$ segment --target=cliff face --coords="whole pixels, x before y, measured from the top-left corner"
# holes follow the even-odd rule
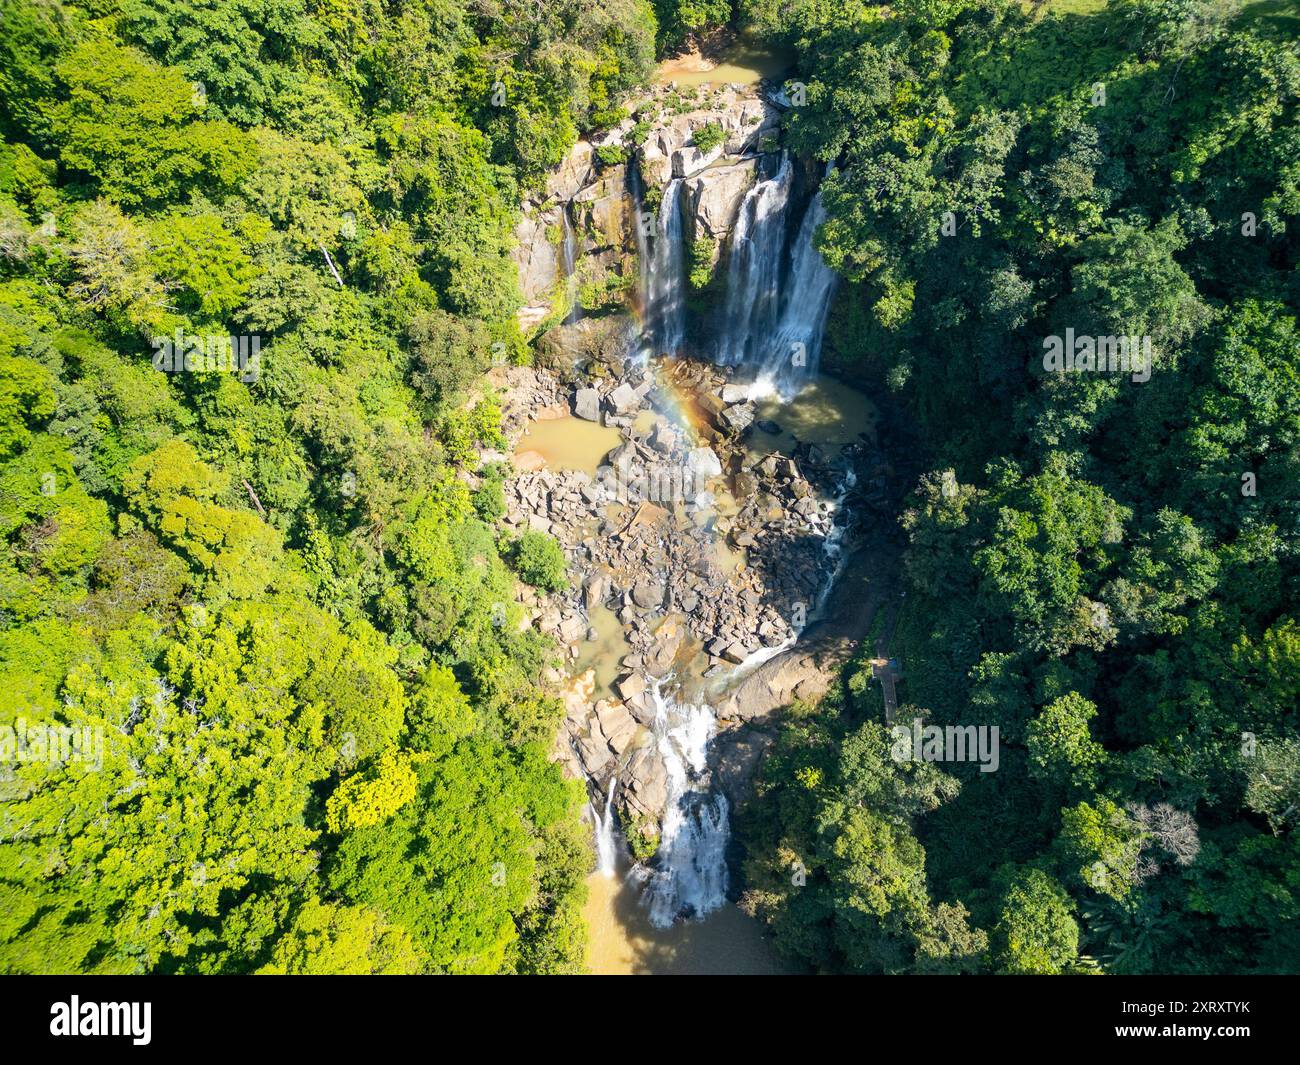
[[[683,179],[684,240],[711,240],[714,262],[725,256],[742,201],[756,179],[761,155],[778,150],[780,109],[756,87],[678,90],[670,85],[656,88],[619,127],[578,142],[563,163],[549,176],[544,193],[524,203],[514,256],[526,304],[518,315],[525,334],[533,336],[562,321],[575,301],[603,311],[630,306],[638,270],[636,228],[638,221],[628,167],[637,169],[648,212],[657,204],[665,186],[674,179]]]

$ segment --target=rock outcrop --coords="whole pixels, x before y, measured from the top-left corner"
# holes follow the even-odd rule
[[[731,232],[746,194],[756,181],[757,158],[749,158],[730,164],[716,167],[699,176],[687,180],[685,188],[685,207],[690,229],[687,237],[693,240],[710,239],[719,245]]]
[[[661,186],[673,178],[691,177],[724,156],[742,156],[759,152],[779,135],[780,110],[753,89],[729,86],[714,90],[698,90],[695,108],[664,119],[659,100],[653,100],[638,111],[638,115],[658,116],[655,127],[640,150],[639,160],[646,184]],[[725,139],[709,151],[701,151],[695,144],[695,133],[710,126],[720,126]]]
[[[569,662],[576,661],[590,636],[594,611],[611,610],[622,626],[627,651],[611,687],[600,695],[582,686],[585,702],[568,697],[567,744],[558,754],[602,793],[612,775],[618,774],[622,807],[635,817],[657,821],[667,794],[662,761],[654,733],[653,681],[683,672],[721,679],[743,664],[752,671],[714,705],[725,732],[717,740],[719,784],[741,789],[764,746],[761,738],[736,739],[729,730],[760,722],[775,708],[822,692],[831,676],[828,660],[813,652],[788,652],[836,567],[843,531],[835,522],[854,447],[832,461],[812,447],[754,458],[743,444],[755,411],[748,394],[707,363],[675,362],[655,370],[629,365],[622,373],[562,384],[545,370],[502,370],[515,395],[506,400],[509,424],[518,424],[515,398],[527,395],[546,416],[558,411],[620,428],[620,441],[605,457],[596,475],[532,465],[525,453],[516,456],[517,475],[506,484],[506,527],[537,529],[555,536],[565,551],[572,580],[570,592],[533,603],[532,624],[562,644]],[[694,427],[675,419],[681,395],[692,395],[711,423]],[[712,433],[710,444],[701,443],[696,428]]]
[[[616,147],[631,160],[652,196],[674,177],[684,179],[685,240],[710,240],[715,263],[723,254],[745,196],[756,180],[759,154],[773,150],[779,135],[779,109],[758,90],[734,86],[679,91],[670,86],[659,86],[634,108],[634,119],[578,142],[548,179],[543,193],[524,204],[513,253],[525,302],[519,313],[520,325],[528,335],[561,317],[557,311],[575,298],[575,290],[587,285],[593,292],[626,292],[626,280],[634,275],[637,240],[627,163],[603,164],[597,152]],[[696,142],[696,134],[707,128],[720,128],[724,139],[703,149]],[[567,233],[576,277],[567,276],[565,242]],[[649,124],[650,130],[642,144],[632,143],[631,134]],[[688,110],[682,110],[684,97],[690,97]]]
[[[535,304],[547,298],[561,276],[561,252],[548,231],[554,232],[561,224],[559,206],[531,213],[526,210],[515,231],[516,245],[514,260],[519,270],[519,284],[526,303]]]

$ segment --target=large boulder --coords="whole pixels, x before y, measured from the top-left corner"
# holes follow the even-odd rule
[[[716,423],[726,406],[719,396],[708,393],[697,396],[697,403],[707,416]]]
[[[691,229],[691,239],[711,238],[720,244],[734,227],[744,197],[754,182],[757,159],[747,159],[734,164],[713,167],[706,172],[688,180],[685,189],[685,210]]]
[[[603,604],[609,589],[609,578],[603,573],[595,573],[588,577],[583,588],[584,607],[589,611]]]
[[[661,817],[667,804],[668,792],[667,772],[661,756],[652,744],[635,749],[631,755],[621,777],[624,801],[633,812],[656,821]]]
[[[624,381],[608,395],[606,399],[608,409],[617,415],[624,416],[635,413],[642,406],[642,398],[633,387]]]
[[[677,618],[669,617],[659,627],[644,655],[644,668],[650,676],[661,677],[671,672],[687,635],[687,628]]]
[[[634,586],[631,595],[633,601],[636,606],[644,610],[656,610],[662,607],[664,599],[665,590],[662,584],[647,582],[642,582]]]
[[[575,362],[594,361],[610,367],[620,366],[637,327],[631,314],[615,314],[598,317],[581,318],[577,321],[554,326],[538,339],[536,346],[538,364],[564,372]],[[547,314],[553,309],[547,304]]]
[[[646,681],[640,672],[632,671],[615,681],[614,686],[620,697],[626,701],[634,700],[646,690]]]
[[[692,143],[679,149],[672,154],[673,176],[685,179],[703,170],[719,159],[723,153],[724,146],[719,144],[705,152]]]
[[[736,403],[726,408],[722,414],[722,418],[726,425],[734,432],[741,432],[752,424],[756,415],[756,408],[752,402]]]
[[[620,757],[631,745],[639,730],[639,725],[622,703],[602,700],[596,704],[595,711],[602,732],[610,748]]]
[[[576,391],[574,398],[573,412],[576,417],[593,422],[599,421],[600,415],[600,399],[599,392],[594,388],[583,388]]]
[[[690,450],[687,454],[686,463],[688,474],[698,483],[722,475],[722,465],[717,455],[711,448],[701,447]]]
[[[614,762],[614,757],[608,745],[602,737],[590,737],[584,736],[576,740],[578,755],[586,774],[593,777],[602,777]]]
[[[585,638],[587,627],[587,621],[580,615],[575,613],[566,616],[562,619],[557,629],[557,635],[561,643],[565,645],[576,644]]]
[[[716,708],[719,717],[751,721],[763,720],[798,697],[813,700],[825,692],[834,676],[835,663],[821,663],[814,654],[800,652],[796,649],[771,659],[746,677],[721,700]]]
[[[648,728],[652,728],[656,714],[656,708],[652,694],[648,689],[634,698],[625,701],[625,706],[638,723]]]

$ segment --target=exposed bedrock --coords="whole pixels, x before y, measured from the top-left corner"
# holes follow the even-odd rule
[[[524,202],[513,254],[525,303],[518,316],[526,334],[540,332],[564,317],[564,308],[585,297],[589,303],[626,295],[628,280],[636,275],[637,219],[629,181],[629,164],[637,169],[652,199],[670,180],[684,179],[684,240],[710,240],[713,261],[723,256],[745,196],[757,179],[760,155],[777,150],[780,109],[756,88],[729,87],[699,91],[687,112],[673,113],[682,104],[669,87],[660,87],[635,107],[634,116],[616,128],[578,142],[558,168],[549,175],[544,189]],[[696,134],[721,128],[723,140],[703,147],[696,143]],[[634,132],[649,124],[643,143],[633,143]],[[601,162],[621,154],[628,163]]]

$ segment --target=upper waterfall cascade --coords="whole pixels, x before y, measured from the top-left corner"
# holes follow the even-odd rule
[[[642,279],[645,328],[653,353],[676,352],[684,344],[686,327],[684,237],[681,212],[683,179],[672,179],[664,189],[659,209],[655,216],[655,231],[648,252],[643,251]]]
[[[773,177],[757,183],[745,196],[732,237],[725,302],[718,325],[714,360],[723,365],[738,365],[753,362],[776,327],[781,301],[782,268],[786,250],[787,209],[790,201],[793,169],[788,157],[783,157],[778,171]]]
[[[726,256],[724,292],[709,346],[713,360],[720,365],[744,367],[759,381],[784,394],[794,394],[816,371],[836,277],[814,245],[814,236],[827,215],[818,190],[795,225],[794,164],[784,153],[774,174],[756,182],[740,203]],[[684,180],[676,177],[664,186],[661,203],[654,219],[652,238],[637,241],[642,258],[642,299],[647,347],[651,354],[676,353],[687,340],[687,260],[683,214]]]

